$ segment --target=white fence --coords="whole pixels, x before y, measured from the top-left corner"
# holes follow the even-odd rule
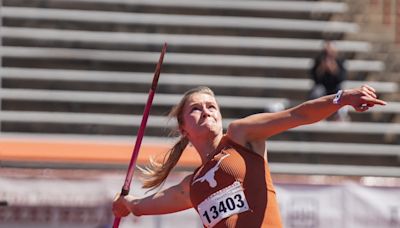
[[[0,177],[0,201],[7,202],[7,206],[0,206],[0,228],[22,228],[26,227],[33,228],[65,228],[69,227],[90,228],[103,228],[110,227],[113,219],[110,207],[113,196],[120,188],[124,178],[119,175],[87,180],[69,180],[57,178],[38,179],[34,178],[12,178]],[[338,227],[345,228],[400,228],[400,188],[378,187],[367,187],[352,183],[338,185],[306,185],[292,184],[288,185],[276,184],[277,195],[285,228],[334,228]],[[127,217],[122,219],[121,228],[135,227],[146,228],[157,228],[202,227],[195,211],[191,209],[183,212],[161,216]],[[131,192],[140,195],[146,195],[137,182],[133,182]],[[182,177],[173,175],[166,186],[175,183]]]

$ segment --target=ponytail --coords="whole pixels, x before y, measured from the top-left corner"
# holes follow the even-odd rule
[[[171,171],[176,165],[189,142],[189,140],[185,137],[181,137],[179,141],[168,151],[164,158],[162,163],[157,162],[154,158],[150,159],[150,165],[144,168],[141,168],[141,170],[144,175],[143,188],[150,188],[150,190],[154,189],[162,185]]]

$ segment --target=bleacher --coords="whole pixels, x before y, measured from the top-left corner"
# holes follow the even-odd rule
[[[175,124],[166,118],[166,114],[187,89],[205,84],[214,90],[221,105],[225,127],[233,119],[268,110],[270,104],[279,104],[290,107],[305,100],[312,84],[308,74],[314,58],[321,49],[325,39],[335,40],[339,51],[346,59],[345,63],[349,73],[345,88],[358,86],[367,82],[376,88],[382,98],[399,92],[397,82],[388,81],[373,81],[370,76],[382,74],[386,70],[383,60],[362,58],[373,50],[371,44],[362,40],[348,40],[346,35],[359,32],[359,26],[352,22],[338,20],[335,16],[346,14],[348,6],[341,2],[312,1],[210,0],[203,1],[149,0],[3,0],[1,9],[2,25],[0,32],[2,41],[0,77],[1,81],[0,142],[3,146],[1,166],[22,167],[125,168],[129,160],[131,151],[127,147],[134,144],[134,136],[139,126],[155,66],[163,43],[167,42],[168,46],[157,91],[149,120],[140,161],[142,164],[154,150],[164,150],[169,142],[167,129]],[[365,113],[350,112],[351,122],[342,123],[326,121],[293,129],[272,138],[268,141],[269,159],[273,173],[372,176],[400,176],[400,124],[395,122],[400,112],[400,102],[389,100],[387,106],[374,108]],[[181,164],[184,169],[192,168],[195,162],[188,155]],[[73,142],[80,146],[71,147],[74,151],[63,150],[63,154],[52,155],[62,146],[70,147]],[[108,144],[108,150],[99,150],[99,146]]]

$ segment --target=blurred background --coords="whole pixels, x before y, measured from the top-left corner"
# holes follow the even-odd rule
[[[169,44],[137,165],[146,165],[150,157],[165,153],[175,139],[167,136],[175,121],[168,121],[166,114],[187,89],[204,84],[213,89],[221,106],[225,127],[233,119],[260,112],[275,112],[307,100],[314,85],[311,73],[315,58],[323,53],[325,42],[330,39],[346,73],[342,88],[350,88],[367,83],[377,89],[379,97],[389,103],[384,107],[377,107],[361,114],[347,109],[344,118],[334,118],[311,125],[299,127],[273,137],[268,142],[268,157],[285,228],[367,227],[400,228],[400,95],[399,91],[400,53],[400,0],[311,0],[305,1],[290,0],[69,0],[1,0],[0,130],[0,228],[37,228],[52,227],[106,228],[112,225],[111,201],[123,184],[155,68],[163,43]],[[120,227],[166,228],[171,227],[202,227],[194,209],[171,215],[123,218]],[[175,184],[198,165],[199,161],[193,148],[189,147],[164,187]],[[139,173],[136,169],[130,193],[140,196],[148,194],[141,187]]]

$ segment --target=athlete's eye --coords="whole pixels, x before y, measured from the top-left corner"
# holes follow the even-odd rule
[[[199,107],[195,106],[194,105],[191,109],[191,112],[195,111],[199,111],[201,109]]]

